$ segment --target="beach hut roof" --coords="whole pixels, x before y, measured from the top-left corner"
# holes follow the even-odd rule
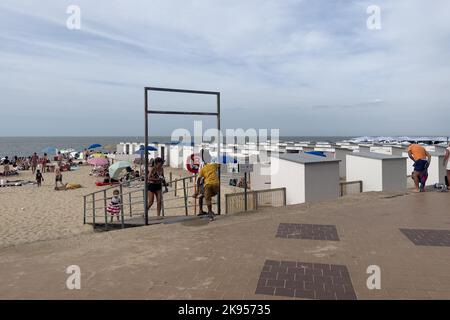
[[[282,154],[278,156],[280,159],[297,163],[304,164],[316,163],[329,162],[338,162],[342,160],[317,156],[313,155],[305,154]]]
[[[403,159],[406,157],[386,154],[381,153],[369,152],[371,153],[365,152],[357,152],[350,154],[353,156],[363,157],[372,159],[381,160],[401,159]]]

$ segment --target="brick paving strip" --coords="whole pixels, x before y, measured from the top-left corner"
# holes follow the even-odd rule
[[[400,229],[401,232],[411,241],[418,246],[450,246],[450,230],[441,230],[419,229]]]
[[[336,227],[335,225],[326,225],[304,224],[283,223],[279,224],[279,225],[276,237],[280,238],[295,239],[325,240],[332,241],[339,241],[339,238]]]
[[[324,300],[357,300],[347,267],[343,265],[309,263],[290,261],[284,261],[266,260],[259,279],[255,293],[258,294],[300,298]]]

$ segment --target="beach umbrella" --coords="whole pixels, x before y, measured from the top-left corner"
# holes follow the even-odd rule
[[[67,148],[69,149],[62,149],[60,150],[61,154],[66,154],[75,152],[75,149],[71,148]]]
[[[109,164],[109,160],[105,158],[91,158],[87,160],[88,164],[96,166],[102,166],[107,165]]]
[[[98,144],[94,144],[90,145],[87,149],[94,149],[102,147],[102,145]]]
[[[131,167],[132,166],[130,162],[126,161],[118,161],[109,167],[109,175],[111,179],[119,179],[120,175],[127,167]]]
[[[52,154],[56,154],[58,150],[54,147],[47,147],[41,150],[42,153]]]
[[[145,151],[157,151],[158,149],[152,146],[148,146],[146,149],[142,144],[139,150],[135,151],[135,154],[140,154],[141,156],[145,154]]]

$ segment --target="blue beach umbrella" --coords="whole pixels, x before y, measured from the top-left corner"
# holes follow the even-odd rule
[[[57,152],[57,148],[53,147],[47,147],[41,150],[42,153],[52,154],[56,154]]]
[[[136,154],[144,155],[145,153],[145,148],[146,150],[147,151],[157,151],[158,149],[152,146],[148,146],[146,149],[143,145],[141,145],[139,150],[135,151],[135,155]]]
[[[94,149],[102,147],[102,145],[98,144],[93,144],[89,146],[88,149]]]

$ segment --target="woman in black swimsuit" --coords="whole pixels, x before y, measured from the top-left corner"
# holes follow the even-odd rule
[[[148,209],[149,211],[154,202],[154,198],[156,195],[157,205],[157,216],[159,220],[161,217],[161,204],[162,196],[161,198],[163,184],[167,188],[164,176],[163,163],[164,161],[160,158],[156,158],[154,162],[154,166],[150,170],[148,178]]]

